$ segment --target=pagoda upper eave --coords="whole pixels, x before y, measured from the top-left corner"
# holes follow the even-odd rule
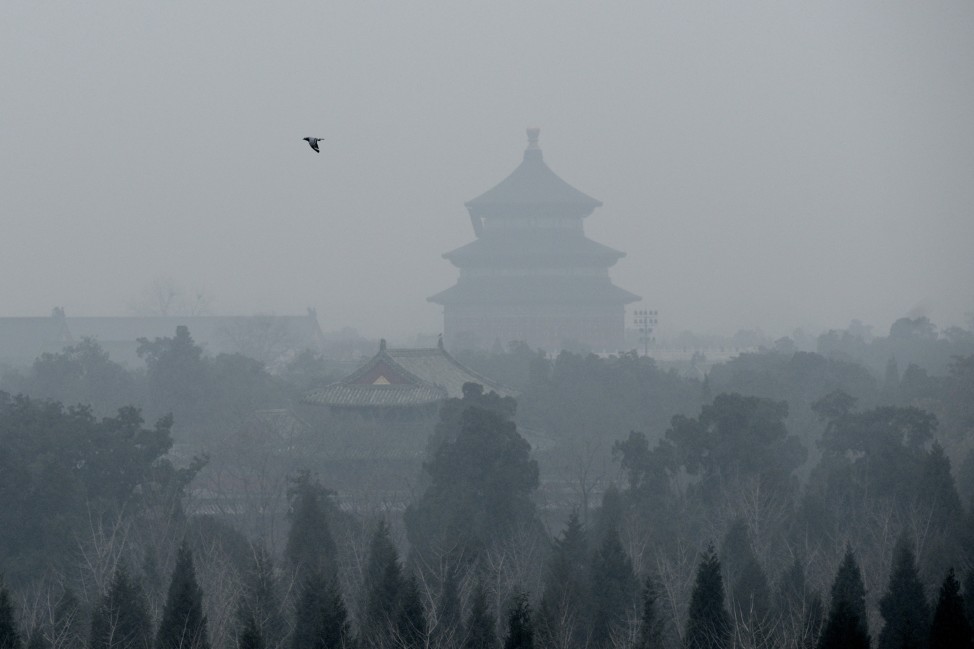
[[[508,265],[514,262],[531,262],[525,265],[550,265],[552,261],[570,265],[586,265],[610,267],[627,254],[579,235],[563,236],[545,233],[544,236],[507,236],[503,237],[485,236],[441,256],[458,266],[473,265],[488,265],[495,261]]]
[[[495,186],[464,204],[473,216],[490,216],[515,214],[521,211],[534,214],[539,208],[555,207],[562,214],[576,216],[586,216],[603,203],[578,190],[563,180],[545,164],[541,150],[537,148],[535,143],[526,150],[522,162],[510,175]]]

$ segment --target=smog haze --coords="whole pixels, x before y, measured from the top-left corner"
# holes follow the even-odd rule
[[[474,239],[463,204],[502,180],[520,163],[527,126],[538,126],[546,163],[567,182],[605,203],[584,224],[590,238],[628,253],[611,271],[614,283],[644,297],[638,308],[659,309],[661,329],[726,332],[759,327],[774,335],[846,326],[854,317],[884,330],[900,315],[927,315],[941,327],[968,322],[974,307],[974,64],[974,4],[968,2],[758,3],[408,2],[36,2],[13,0],[0,6],[0,194],[3,315],[43,315],[60,305],[71,315],[124,315],[152,281],[166,277],[187,292],[205,294],[212,313],[300,313],[314,305],[324,330],[352,325],[367,335],[403,336],[441,330],[441,310],[425,298],[454,284],[458,271],[440,255]],[[320,155],[300,139],[324,137]]]

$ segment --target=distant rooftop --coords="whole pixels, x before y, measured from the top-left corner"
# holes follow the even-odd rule
[[[459,398],[463,396],[462,388],[465,383],[475,383],[502,396],[513,396],[513,391],[494,381],[480,375],[459,363],[440,346],[428,349],[388,349],[382,340],[379,352],[363,366],[341,381],[310,392],[304,398],[305,403],[341,408],[394,408],[431,406],[449,398]]]
[[[108,352],[113,361],[129,365],[142,364],[136,352],[139,338],[153,339],[174,336],[177,326],[187,326],[194,341],[211,354],[228,353],[242,353],[269,363],[286,353],[320,348],[323,336],[314,309],[309,309],[306,315],[206,316],[132,316],[80,317],[66,316],[63,310],[55,308],[50,317],[0,317],[0,362],[12,365],[30,365],[42,353],[55,353],[86,338],[94,339]]]

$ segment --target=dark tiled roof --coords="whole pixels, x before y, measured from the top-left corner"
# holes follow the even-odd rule
[[[457,284],[429,298],[429,301],[444,305],[475,304],[497,304],[502,305],[525,304],[552,305],[557,304],[625,304],[642,299],[636,295],[612,284],[608,277],[556,277],[536,276],[512,277],[491,277],[461,278]]]
[[[338,407],[363,408],[413,407],[436,403],[447,398],[446,391],[435,386],[421,385],[371,385],[336,383],[306,394],[304,401],[308,403]]]
[[[462,388],[465,383],[471,382],[483,385],[486,390],[496,392],[501,396],[513,396],[513,392],[500,384],[481,375],[462,365],[442,349],[390,349],[385,352],[393,361],[405,370],[425,383],[445,389],[448,397],[459,398],[463,396]]]
[[[464,383],[477,383],[502,396],[514,396],[511,390],[463,366],[441,348],[427,349],[383,349],[363,366],[342,381],[308,393],[303,400],[307,403],[336,407],[359,408],[411,407],[436,403],[450,397],[461,398]],[[356,383],[368,374],[379,364],[395,368],[397,375],[405,383],[389,384]]]
[[[488,216],[495,213],[506,212],[511,208],[549,206],[561,206],[574,215],[587,215],[602,204],[600,201],[574,188],[555,174],[544,162],[540,149],[529,149],[525,152],[523,161],[510,175],[494,187],[465,204],[471,214]]]
[[[506,262],[524,260],[548,262],[553,259],[566,260],[576,265],[583,265],[587,261],[608,266],[625,256],[625,253],[588,239],[584,234],[573,232],[558,232],[533,231],[512,236],[486,234],[472,242],[443,255],[443,257],[458,265],[498,261]]]

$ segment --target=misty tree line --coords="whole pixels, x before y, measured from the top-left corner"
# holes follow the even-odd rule
[[[310,473],[291,473],[286,496],[290,514],[283,549],[269,537],[242,533],[229,517],[200,514],[191,486],[207,468],[206,457],[176,463],[172,454],[174,420],[164,416],[147,428],[138,409],[127,407],[101,418],[92,407],[64,407],[52,392],[113,396],[140,385],[142,412],[167,412],[191,422],[179,435],[212,435],[211,463],[233,440],[213,430],[232,429],[249,407],[281,399],[311,372],[273,377],[246,357],[208,358],[183,330],[173,338],[144,342],[145,372],[120,369],[91,341],[39,360],[30,371],[12,376],[24,386],[43,380],[51,392],[0,399],[0,559],[8,586],[0,619],[9,619],[31,646],[86,646],[106,627],[96,618],[113,601],[145,602],[141,639],[159,647],[166,624],[172,582],[178,584],[207,633],[185,617],[174,623],[219,646],[404,646],[485,647],[503,642],[557,648],[625,646],[851,646],[871,635],[882,646],[923,646],[942,625],[931,620],[965,607],[957,580],[974,593],[969,461],[974,356],[956,355],[942,375],[924,367],[922,352],[902,371],[890,360],[878,376],[854,357],[774,350],[741,356],[700,381],[681,377],[633,354],[605,359],[566,353],[553,360],[520,346],[467,361],[495,365],[523,390],[517,403],[471,388],[442,408],[432,434],[422,477],[405,513],[380,502],[373,510],[346,511]],[[517,425],[542,430],[557,441],[554,451],[533,454]],[[542,482],[572,486],[567,508],[543,495]],[[919,334],[896,342],[909,351],[945,342]],[[273,602],[270,627],[248,598]],[[592,464],[601,453],[614,459],[619,475]],[[962,352],[966,340],[954,332],[948,344]],[[957,482],[949,458],[962,465]]]

